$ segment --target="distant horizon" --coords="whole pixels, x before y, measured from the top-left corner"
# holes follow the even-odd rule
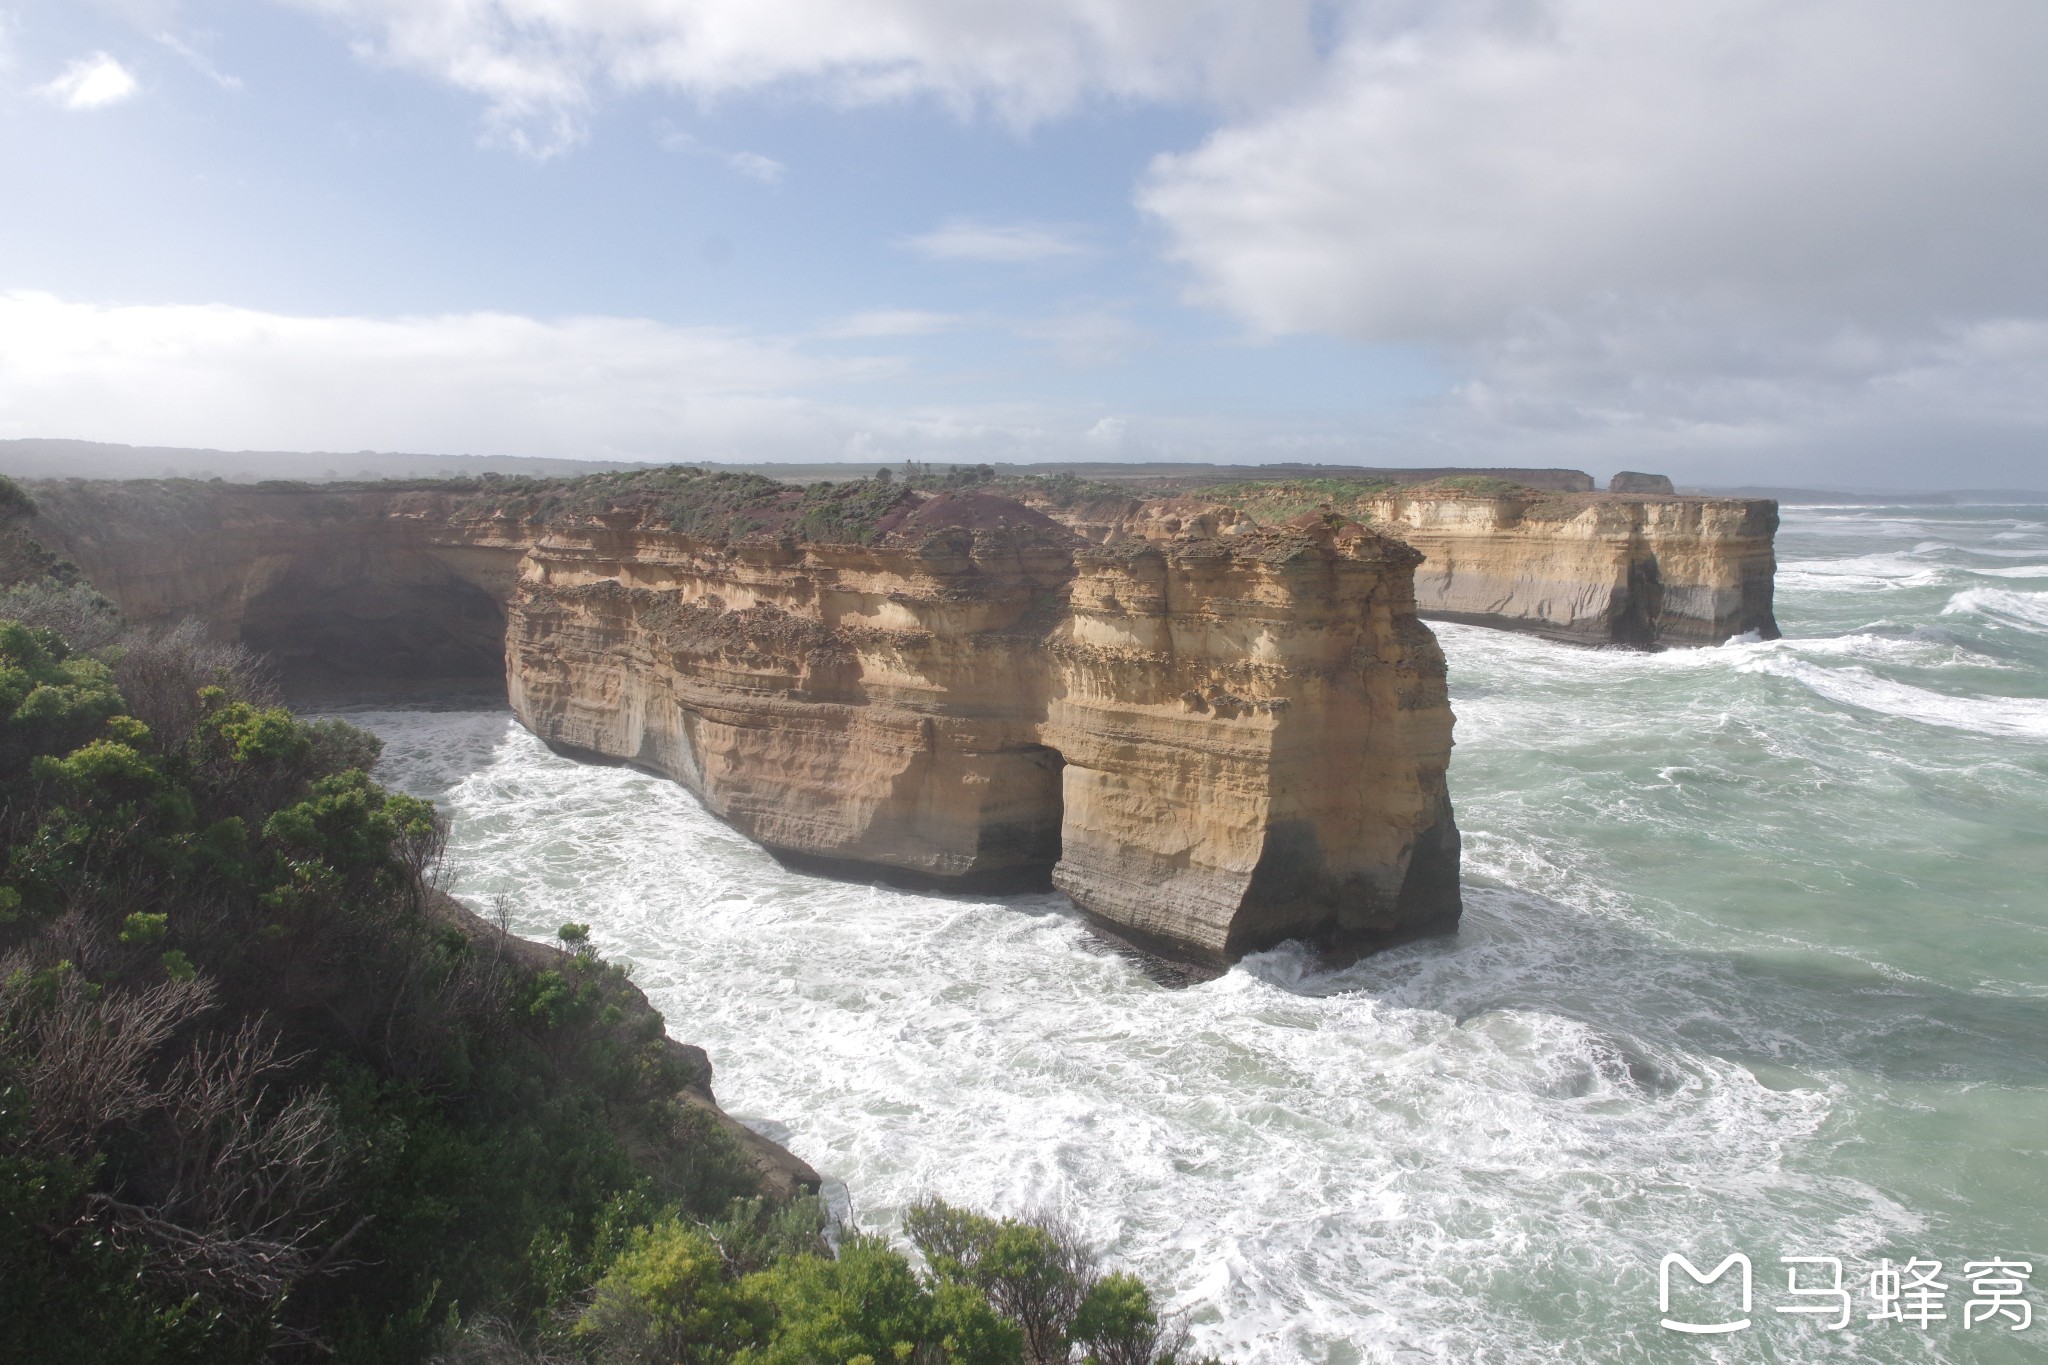
[[[934,459],[890,462],[852,458],[780,461],[691,458],[661,459],[578,459],[573,457],[388,450],[325,451],[247,450],[99,442],[67,437],[0,437],[0,474],[23,479],[75,478],[221,478],[230,483],[271,478],[308,482],[326,482],[430,476],[426,474],[338,468],[347,461],[506,464],[534,466],[528,473],[574,477],[603,470],[692,466],[750,472],[788,471],[896,469],[907,463],[935,468],[986,464],[995,469],[1028,473],[1063,469],[1137,470],[1187,468],[1421,472],[1455,466],[1479,473],[1539,469],[1584,472],[1602,489],[1620,467],[1605,471],[1584,466],[1509,464],[1453,466],[1284,461],[1170,460],[1065,460],[1019,461]],[[1711,484],[1675,480],[1683,491],[1784,499],[1782,495],[1835,494],[1865,498],[2019,494],[2048,502],[2048,488],[1982,486],[1848,486],[1817,484]],[[138,458],[192,457],[189,469],[178,468],[175,460],[163,471],[91,473],[68,468],[62,472],[21,463],[23,446],[83,446],[105,457],[113,452],[136,452]],[[270,472],[246,467],[227,472],[207,468],[200,457],[215,457],[215,461],[263,459],[334,463],[338,466],[315,472],[304,469]],[[1655,468],[1633,472],[1664,473]]]

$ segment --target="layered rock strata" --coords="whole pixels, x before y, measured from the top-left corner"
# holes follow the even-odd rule
[[[42,529],[105,591],[142,619],[198,614],[226,634],[274,641],[305,663],[384,650],[377,672],[429,671],[437,633],[465,643],[487,609],[502,626],[502,668],[519,719],[551,743],[669,773],[737,828],[782,855],[963,887],[1056,884],[1109,930],[1155,950],[1219,965],[1291,937],[1346,950],[1452,927],[1458,918],[1458,838],[1443,780],[1452,736],[1441,651],[1414,613],[1415,551],[1355,525],[1244,529],[1223,536],[1200,524],[1136,543],[1097,547],[1015,502],[978,495],[905,496],[863,543],[825,543],[778,531],[738,537],[681,534],[643,508],[551,519],[475,512],[458,499],[427,493],[217,491],[156,522],[72,485],[45,499]]]
[[[1421,552],[1414,580],[1415,607],[1424,618],[1479,624],[1587,644],[1644,647],[1712,645],[1749,633],[1768,640],[1779,635],[1773,612],[1777,509],[1774,501],[1646,494],[1548,493],[1531,490],[1501,493],[1425,489],[1368,492],[1321,502],[1319,511],[1353,517]],[[1112,545],[1190,534],[1231,535],[1271,517],[1289,517],[1305,498],[1285,485],[1247,490],[1228,499],[1202,494],[1074,510],[1045,509],[1091,541]],[[1668,484],[1662,476],[1618,476]]]
[[[1767,500],[1663,496],[1442,496],[1390,494],[1367,502],[1370,523],[1423,552],[1414,584],[1418,608],[1426,617],[1524,630],[1576,642],[1644,647],[1714,645],[1747,633],[1770,640],[1780,635],[1773,612],[1777,504]]]

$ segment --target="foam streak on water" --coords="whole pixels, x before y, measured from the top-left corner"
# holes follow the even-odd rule
[[[857,1221],[884,1230],[919,1192],[1010,1210],[1056,1206],[1194,1313],[1206,1346],[1255,1361],[2017,1360],[2027,1339],[1863,1325],[1835,1336],[1761,1307],[1751,1333],[1705,1343],[1659,1331],[1654,1275],[1664,1253],[1752,1255],[1767,1306],[1780,1254],[1964,1258],[2048,1252],[2048,1206],[2033,1170],[2048,1122],[2048,923],[2038,890],[2048,879],[2048,613],[2041,509],[1789,512],[1779,642],[1650,655],[1589,651],[1472,628],[1442,627],[1460,722],[1453,790],[1467,841],[1467,919],[1455,941],[1409,946],[1329,974],[1282,948],[1196,989],[1166,990],[1093,941],[1061,897],[945,898],[819,880],[784,870],[660,778],[557,758],[499,711],[393,710],[353,715],[388,741],[382,776],[449,809],[454,890],[476,904],[504,895],[524,933],[587,920],[605,954],[628,961],[676,1033],[711,1050],[721,1098],[847,1187]]]

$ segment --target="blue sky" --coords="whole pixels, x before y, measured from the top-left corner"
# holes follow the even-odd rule
[[[476,0],[78,1],[0,7],[0,432],[160,444],[718,459],[1179,458],[1658,467],[1699,482],[2048,483],[2048,286],[2038,248],[2048,104],[2021,54],[2048,50],[2040,6],[1968,0],[1940,12],[1891,0],[1675,0],[1651,13],[1621,0],[1504,0],[1436,5],[1305,0]]]

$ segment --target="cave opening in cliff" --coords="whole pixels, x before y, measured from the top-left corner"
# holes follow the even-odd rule
[[[1053,871],[1061,858],[1065,810],[1063,782],[1066,759],[1057,749],[1042,745],[1029,745],[1010,752],[1011,766],[1000,783],[1001,796],[988,810],[980,835],[977,861],[984,869],[988,885],[1014,891],[1050,891]]]
[[[448,571],[429,568],[402,575],[387,572],[359,577],[293,573],[250,602],[242,623],[242,642],[272,657],[288,690],[371,690],[393,687],[447,686],[469,693],[488,690],[503,695],[506,618],[503,607],[486,591]]]

